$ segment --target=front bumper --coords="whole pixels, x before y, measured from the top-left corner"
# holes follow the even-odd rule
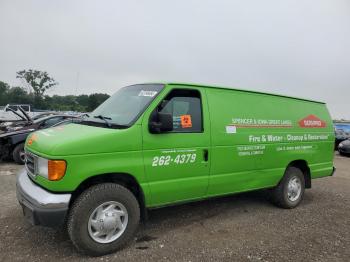
[[[69,208],[69,203],[71,198],[71,194],[57,194],[49,192],[42,188],[37,185],[29,178],[25,169],[23,169],[17,176],[17,198],[22,207],[24,216],[34,225],[39,225],[51,227],[58,227],[64,224],[65,219]]]

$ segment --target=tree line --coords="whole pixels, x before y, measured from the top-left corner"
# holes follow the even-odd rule
[[[47,72],[29,69],[31,70],[24,70],[17,72],[17,78],[20,78],[27,88],[27,91],[24,87],[16,86],[11,86],[4,82],[0,81],[0,107],[10,103],[23,104],[31,104],[36,109],[62,111],[69,111],[90,112],[92,111],[109,97],[109,94],[97,93],[86,95],[68,95],[64,96],[56,95],[50,96],[44,94],[48,89],[58,84],[54,79],[49,76]]]

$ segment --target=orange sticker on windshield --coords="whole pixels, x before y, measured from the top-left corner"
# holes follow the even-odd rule
[[[181,127],[184,128],[191,128],[192,126],[191,115],[182,115],[181,118]]]

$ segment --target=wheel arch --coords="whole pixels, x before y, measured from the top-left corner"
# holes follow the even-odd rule
[[[87,189],[94,185],[105,183],[114,183],[119,184],[130,190],[134,195],[138,201],[140,207],[141,219],[143,220],[147,219],[147,211],[145,203],[145,198],[143,190],[136,178],[130,174],[126,173],[107,173],[103,174],[92,176],[81,182],[77,188],[73,191],[72,196],[70,203],[70,207],[72,205],[79,195]]]
[[[25,141],[18,141],[17,143],[11,144],[11,148],[12,152],[19,144],[24,144],[25,147]]]
[[[24,133],[22,134],[15,134],[8,137],[9,143],[13,145],[11,146],[15,146],[20,143],[25,143],[26,139],[30,133]]]
[[[311,172],[307,161],[302,159],[298,159],[300,160],[295,160],[289,163],[287,167],[294,167],[298,168],[303,172],[305,181],[305,188],[311,188]]]

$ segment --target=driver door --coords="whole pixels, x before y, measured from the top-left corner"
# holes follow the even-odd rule
[[[172,89],[164,94],[161,102],[149,109],[143,120],[143,152],[145,171],[148,182],[151,195],[150,206],[156,206],[183,201],[201,198],[206,195],[208,184],[210,163],[209,159],[210,147],[210,134],[209,121],[206,121],[208,113],[205,91],[204,89],[182,89]],[[169,132],[158,133],[154,134],[150,132],[149,126],[150,118],[154,111],[171,114],[173,121],[173,130]]]

